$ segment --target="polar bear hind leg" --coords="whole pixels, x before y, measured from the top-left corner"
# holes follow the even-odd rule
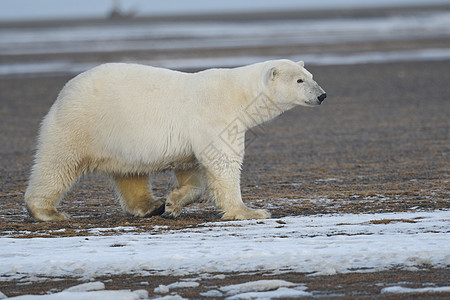
[[[156,215],[160,215],[164,210],[164,202],[159,200],[154,199],[150,192],[150,184],[148,175],[130,175],[118,176],[114,176],[116,187],[121,203],[123,209],[126,213],[134,216],[141,217]]]
[[[28,211],[32,217],[40,221],[58,221],[65,220],[69,218],[67,214],[56,211],[57,205],[75,181],[83,172],[83,164],[72,157],[65,157],[65,159],[56,159],[53,157],[40,155],[39,152],[37,158],[40,162],[34,165],[29,184],[25,193],[25,200]]]
[[[180,170],[175,172],[175,176],[177,181],[178,186],[170,193],[167,199],[165,206],[165,211],[163,215],[164,217],[173,218],[178,217],[181,213],[182,208],[187,205],[197,201],[201,198],[204,193],[206,184],[203,172],[200,168],[196,168],[189,170]]]

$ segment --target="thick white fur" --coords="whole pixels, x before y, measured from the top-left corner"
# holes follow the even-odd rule
[[[162,203],[153,199],[149,190],[148,175],[153,172],[174,169],[179,186],[168,196],[165,215],[175,217],[179,215],[182,207],[200,198],[205,190],[209,190],[213,201],[222,212],[225,219],[267,218],[271,215],[265,210],[247,208],[242,201],[240,190],[240,172],[244,151],[244,134],[246,130],[276,116],[297,105],[313,106],[321,103],[316,98],[325,92],[314,81],[311,74],[300,64],[285,59],[260,63],[233,69],[212,69],[192,74],[141,65],[115,63],[102,65],[81,74],[67,83],[43,121],[40,132],[36,157],[25,199],[30,214],[38,220],[46,221],[67,219],[67,215],[56,211],[57,204],[76,179],[87,171],[97,171],[111,175],[115,180],[123,209],[132,215],[143,216],[161,212]]]

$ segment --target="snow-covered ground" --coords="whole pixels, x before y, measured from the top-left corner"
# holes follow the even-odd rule
[[[191,275],[193,280],[157,286],[154,291],[167,299],[181,299],[176,293],[177,288],[194,288],[199,285],[194,278],[205,278],[214,274],[225,277],[227,272],[239,272],[243,273],[262,272],[273,274],[292,271],[311,273],[311,275],[377,271],[397,267],[413,270],[423,266],[446,267],[450,266],[450,211],[446,211],[326,215],[288,217],[277,219],[205,223],[195,227],[176,230],[160,227],[154,228],[154,232],[134,233],[132,227],[120,227],[122,234],[103,236],[104,228],[91,230],[92,236],[49,238],[11,238],[4,236],[0,238],[0,280],[38,281],[50,277],[71,276],[86,280],[99,276],[116,274],[163,275]],[[305,286],[280,280],[265,280],[212,289],[204,293],[204,297],[227,297],[231,299],[252,299],[311,296]],[[72,288],[53,295],[48,299],[147,299],[147,291],[107,291],[101,281]],[[397,286],[383,289],[382,293],[447,292],[450,287],[431,287],[424,290],[413,290]],[[40,299],[35,296],[25,296],[17,299]]]
[[[140,234],[130,232],[112,236],[102,236],[99,230],[93,230],[90,237],[32,238],[0,238],[0,280],[35,280],[48,276],[74,276],[86,279],[101,275],[130,273],[137,274],[181,275],[225,272],[245,272],[260,271],[275,272],[292,271],[319,274],[333,274],[341,272],[382,270],[393,267],[414,268],[426,265],[444,267],[450,265],[450,211],[435,211],[431,212],[415,212],[305,216],[288,217],[279,219],[205,223],[197,227],[178,230],[157,231]]]

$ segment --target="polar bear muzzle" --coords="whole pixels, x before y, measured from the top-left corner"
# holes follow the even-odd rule
[[[324,93],[319,96],[318,97],[319,104],[320,104],[324,101],[327,96],[327,95],[328,94]]]

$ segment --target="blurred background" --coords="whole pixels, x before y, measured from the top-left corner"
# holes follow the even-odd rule
[[[0,77],[29,76],[52,74],[75,74],[104,62],[135,62],[188,71],[194,71],[211,67],[231,67],[276,58],[302,59],[309,65],[327,65],[383,62],[409,60],[437,60],[450,58],[450,1],[404,0],[345,0],[341,1],[323,0],[312,1],[300,0],[242,0],[220,1],[196,0],[185,1],[103,0],[94,1],[84,0],[0,0]]]
[[[66,82],[80,72],[105,62],[134,62],[192,72],[212,67],[232,67],[272,59],[285,58],[304,61],[328,96],[324,104],[315,109],[295,108],[249,134],[252,142],[246,149],[241,179],[242,198],[249,206],[269,209],[274,217],[314,215],[438,211],[449,210],[450,130],[450,1],[422,0],[163,0],[0,0],[0,236],[19,237],[77,236],[90,234],[92,228],[113,228],[136,227],[136,233],[163,228],[178,229],[217,220],[221,217],[210,203],[204,202],[188,206],[178,220],[168,220],[157,217],[141,219],[124,216],[109,178],[98,174],[87,174],[66,196],[59,208],[73,217],[69,222],[38,223],[31,220],[23,203],[24,193],[28,183],[40,123]],[[450,271],[447,260],[442,261],[439,251],[430,250],[425,254],[403,261],[404,252],[394,257],[398,264],[386,265],[384,261],[379,269],[392,268],[385,272],[370,273],[366,272],[321,276],[273,274],[279,279],[309,282],[308,290],[320,289],[314,296],[352,298],[357,297],[378,298],[382,288],[404,282],[410,287],[448,286]],[[27,284],[34,278],[14,267],[16,274],[0,274],[2,292],[9,296],[23,294],[60,291],[72,285],[75,277],[55,277],[53,270],[38,284]],[[154,286],[180,280],[178,276],[171,279],[148,277],[144,279],[129,274],[104,281],[115,289],[148,289],[152,296]],[[152,191],[157,199],[165,199],[170,189],[170,173],[152,175]],[[220,280],[220,285],[242,282],[242,273]],[[200,287],[179,295],[188,298],[200,298]],[[334,270],[334,262],[323,256],[325,270]],[[401,222],[415,222],[394,217],[392,226],[403,226]],[[46,261],[36,263],[38,270],[47,269]],[[381,239],[375,244],[390,247],[389,241]],[[267,279],[265,274],[251,279]],[[419,236],[409,233],[412,241]],[[402,264],[411,272],[405,274]]]

